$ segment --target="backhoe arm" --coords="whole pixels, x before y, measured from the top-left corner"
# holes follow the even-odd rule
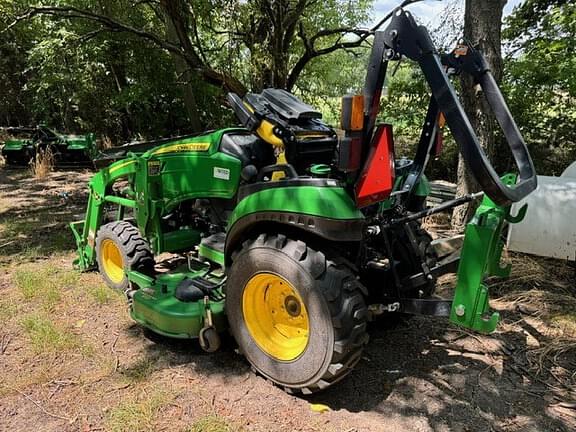
[[[412,60],[417,61],[430,87],[439,111],[443,113],[463,156],[475,179],[481,186],[483,191],[498,205],[505,206],[519,201],[535,190],[537,183],[535,169],[526,145],[482,54],[469,46],[460,47],[450,55],[442,57],[437,53],[426,28],[417,24],[412,15],[400,8],[393,16],[392,21],[384,32],[384,40],[387,47],[385,57],[390,60],[397,60],[404,56]],[[519,176],[518,182],[514,185],[506,184],[499,177],[487,157],[444,68],[449,67],[460,73],[467,73],[473,76],[477,84],[481,86],[489,105],[503,132],[518,168]]]

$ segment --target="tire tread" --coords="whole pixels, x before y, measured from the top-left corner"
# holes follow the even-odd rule
[[[316,280],[322,294],[329,306],[335,338],[332,350],[331,361],[326,370],[315,382],[304,387],[288,387],[284,384],[279,386],[290,393],[310,394],[324,389],[343,379],[359,361],[363,350],[368,341],[367,326],[367,309],[364,298],[367,292],[365,287],[358,281],[354,274],[354,267],[346,260],[339,256],[328,258],[323,252],[314,250],[302,241],[288,238],[284,234],[271,235],[261,234],[256,239],[244,241],[241,248],[232,255],[233,259],[250,249],[261,247],[273,247],[295,260],[308,270]]]
[[[141,235],[137,227],[126,221],[122,220],[112,222],[102,225],[98,231],[96,238],[97,252],[99,249],[98,245],[103,237],[109,238],[113,240],[116,238],[120,247],[128,259],[126,264],[128,268],[142,272],[146,274],[152,274],[154,267],[154,257],[148,242]]]

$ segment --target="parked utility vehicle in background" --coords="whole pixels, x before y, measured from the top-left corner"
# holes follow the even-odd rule
[[[84,135],[63,135],[43,125],[32,128],[23,127],[7,128],[3,130],[10,138],[3,143],[2,154],[8,165],[19,166],[26,166],[40,153],[49,150],[54,158],[55,166],[91,166],[97,151],[95,135],[91,133]]]

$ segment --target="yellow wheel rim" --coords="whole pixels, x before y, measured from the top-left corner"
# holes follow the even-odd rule
[[[114,241],[110,239],[104,239],[101,244],[101,252],[103,269],[108,278],[114,283],[120,283],[123,279],[125,275],[124,270],[124,264],[121,252],[120,250]]]
[[[288,281],[277,275],[270,273],[259,273],[252,277],[245,286],[242,299],[242,305],[245,323],[252,337],[261,350],[270,356],[281,361],[290,361],[295,359],[303,353],[307,347],[309,335],[309,320],[305,305],[298,293]]]

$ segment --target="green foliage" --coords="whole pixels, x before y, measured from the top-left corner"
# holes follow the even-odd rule
[[[428,88],[424,78],[419,68],[414,64],[405,63],[400,65],[394,75],[390,74],[386,84],[381,104],[380,113],[381,120],[394,125],[395,132],[395,136],[402,141],[418,139],[420,130],[426,111],[430,96]]]
[[[367,21],[372,0],[357,2],[332,0],[319,7],[316,3],[291,0],[280,2],[205,0],[180,3],[189,47],[181,40],[175,42],[180,51],[197,57],[201,63],[195,66],[184,76],[175,63],[174,54],[161,48],[155,40],[170,40],[168,20],[162,5],[156,2],[72,0],[54,2],[40,1],[39,6],[70,6],[112,20],[138,32],[124,31],[96,20],[75,17],[63,18],[62,13],[49,15],[38,14],[11,25],[16,17],[25,13],[32,4],[23,0],[0,0],[0,32],[6,36],[0,43],[0,124],[11,125],[43,122],[66,133],[92,131],[110,138],[116,144],[134,138],[148,138],[186,133],[192,130],[189,101],[184,103],[183,86],[191,88],[197,107],[196,115],[205,129],[220,127],[236,122],[224,105],[222,87],[207,84],[194,68],[212,68],[217,73],[225,73],[256,89],[272,85],[284,85],[294,65],[305,51],[300,31],[309,38],[325,28],[356,27]],[[302,80],[303,88],[313,86],[326,67],[327,62],[315,62],[319,68],[310,67],[310,86]],[[320,49],[334,43],[341,35],[335,34],[317,41],[315,47]],[[273,17],[291,18],[289,27],[273,24]],[[349,65],[351,56],[345,55],[339,58]],[[321,90],[330,87],[323,82]]]
[[[23,21],[9,30],[9,44],[0,43],[0,53],[15,46],[19,53],[0,63],[0,78],[16,68],[10,83],[10,91],[3,91],[1,97],[7,99],[7,103],[0,105],[0,122],[9,125],[45,123],[61,131],[78,133],[92,131],[111,138],[115,144],[136,137],[154,137],[188,132],[190,128],[173,64],[169,55],[142,39],[128,34],[108,32],[99,25],[86,20],[56,20],[43,15]],[[132,7],[132,2],[124,0],[117,2],[108,1],[96,3],[89,1],[65,2],[80,7],[98,10],[98,4],[107,13],[134,26],[161,34],[164,26],[149,9]],[[11,19],[23,11],[27,5],[0,0],[0,9],[3,13],[0,28],[9,24]],[[195,88],[201,92],[203,86],[199,85]],[[207,117],[211,110],[203,110]],[[17,109],[22,108],[24,115]]]
[[[391,71],[388,76],[381,102],[379,120],[393,125],[395,144],[396,157],[406,157],[411,158],[415,157],[416,146],[419,140],[427,109],[430,98],[430,90],[420,69],[415,63],[402,63],[395,72]],[[428,176],[432,179],[440,178],[456,182],[456,173],[458,153],[458,149],[450,135],[448,127],[443,131],[444,141],[442,152],[438,160],[430,162],[427,172]]]
[[[212,63],[236,76],[250,88],[257,90],[271,86],[284,87],[288,77],[306,49],[304,40],[314,40],[314,49],[322,49],[332,45],[339,40],[346,41],[357,37],[339,33],[315,38],[322,29],[355,28],[363,26],[368,20],[373,1],[367,0],[352,2],[345,0],[329,0],[321,3],[290,0],[279,2],[247,0],[224,1],[216,0],[201,21],[200,30],[211,36],[203,39],[204,51]],[[313,77],[315,67],[323,71],[326,63],[317,61],[307,65],[306,69]],[[350,59],[348,55],[341,55],[337,58],[348,66]],[[306,78],[298,82],[298,88]],[[310,86],[304,83],[303,88]]]
[[[189,101],[185,102],[183,88],[191,88],[197,107],[196,115],[204,128],[215,128],[235,124],[235,119],[224,103],[224,88],[206,83],[200,72],[203,67],[231,76],[250,89],[258,90],[271,85],[285,86],[299,61],[310,49],[321,50],[340,42],[354,41],[358,36],[339,32],[317,37],[318,32],[330,29],[363,27],[368,20],[373,1],[330,0],[322,3],[288,0],[281,2],[246,0],[181,0],[185,30],[190,44],[189,50],[176,40],[176,48],[198,57],[200,66],[183,75],[174,60],[174,54],[161,47],[154,39],[169,40],[166,12],[158,2],[134,2],[130,0],[64,0],[38,3],[53,6],[72,6],[116,21],[141,32],[116,31],[96,20],[38,15],[11,25],[31,4],[23,0],[0,0],[0,125],[32,124],[42,122],[65,132],[93,131],[117,144],[132,139],[143,139],[187,133],[192,130]],[[507,43],[503,86],[512,111],[530,146],[540,174],[559,174],[567,164],[575,159],[576,81],[576,4],[559,0],[525,0],[506,21],[504,36]],[[336,126],[339,120],[340,98],[345,93],[358,93],[362,90],[370,44],[351,50],[339,50],[311,59],[299,74],[292,90],[306,101],[320,108],[328,122]],[[417,67],[404,62],[386,84],[380,120],[393,124],[397,143],[397,155],[412,155],[424,117],[429,91]],[[444,20],[436,31],[436,40],[446,49],[461,32],[460,11],[457,2],[448,2]],[[452,141],[446,140],[443,154],[439,162],[432,164],[433,176],[455,180],[457,149]],[[496,161],[502,171],[513,163],[508,155]]]
[[[25,28],[17,27],[12,29],[7,33],[0,33],[0,124],[18,124],[19,122],[28,123],[30,114],[26,102],[22,97],[21,90],[26,82],[26,57],[24,54],[31,45],[32,41],[31,34],[27,32]],[[13,11],[16,6],[17,2],[11,2],[4,0],[0,2],[0,32],[4,28],[9,25]]]
[[[305,101],[321,110],[324,121],[335,126],[339,125],[341,97],[346,94],[361,94],[364,83],[365,70],[368,59],[369,51],[368,47],[360,47],[353,52],[347,51],[337,51],[325,56],[319,57],[311,61],[296,84],[294,91]]]
[[[508,39],[510,54],[505,63],[505,87],[510,103],[511,109],[530,147],[539,174],[559,175],[576,157],[576,73],[576,3],[553,0],[526,0],[508,20],[504,36]]]

